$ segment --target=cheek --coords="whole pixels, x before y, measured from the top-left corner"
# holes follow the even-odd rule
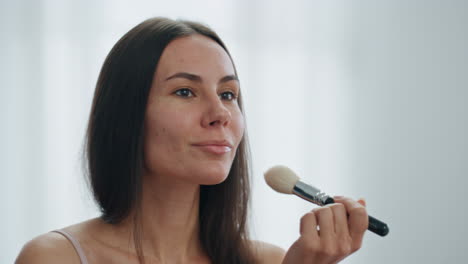
[[[238,142],[240,142],[244,134],[245,128],[245,121],[243,116],[241,112],[239,111],[233,115],[233,132]]]
[[[190,136],[190,118],[186,117],[175,112],[160,111],[154,110],[154,112],[159,114],[154,116],[148,115],[145,124],[145,144],[144,142],[146,164],[151,164],[166,163],[178,162],[173,160],[173,158],[177,158],[179,153],[183,152],[187,141]]]

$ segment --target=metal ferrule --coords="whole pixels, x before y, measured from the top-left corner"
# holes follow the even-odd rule
[[[317,188],[307,184],[300,181],[298,181],[295,185],[293,189],[293,193],[298,196],[304,199],[320,206],[326,205],[331,198],[326,194],[322,192],[318,189]]]

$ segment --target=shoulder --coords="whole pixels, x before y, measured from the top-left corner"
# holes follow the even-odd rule
[[[70,242],[63,236],[54,232],[50,232],[39,236],[28,242],[24,245],[15,262],[15,264],[24,264],[47,263],[51,264],[60,263],[75,263],[79,264],[80,262],[79,258]]]
[[[262,264],[262,263],[269,264],[278,264],[282,263],[282,261],[286,253],[284,249],[275,245],[261,241],[254,240],[250,240],[249,242],[253,251],[256,262]]]

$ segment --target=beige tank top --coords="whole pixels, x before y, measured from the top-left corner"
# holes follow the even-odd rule
[[[81,264],[89,264],[82,248],[77,240],[69,233],[63,230],[55,230],[51,232],[55,232],[60,234],[67,238],[70,241],[78,255],[80,259]]]

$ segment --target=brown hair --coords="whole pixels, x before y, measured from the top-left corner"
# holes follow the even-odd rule
[[[194,34],[200,34],[215,40],[230,55],[225,45],[216,33],[208,27],[196,22],[166,19],[158,17],[146,20],[129,31],[112,48],[103,65],[97,82],[86,136],[85,155],[89,183],[95,199],[102,213],[101,219],[109,223],[119,223],[135,211],[134,218],[133,236],[138,257],[141,263],[144,263],[138,220],[141,201],[142,181],[144,120],[149,91],[154,73],[164,48],[174,39]],[[249,162],[249,154],[246,133],[239,146],[227,179],[221,184],[210,186],[201,186],[199,213],[200,240],[205,251],[213,263],[253,263],[252,255],[249,243],[246,224],[250,189],[249,177],[250,173]],[[243,111],[241,96],[239,96],[239,107]]]

